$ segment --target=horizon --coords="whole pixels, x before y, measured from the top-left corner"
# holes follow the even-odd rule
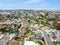
[[[35,10],[39,11],[42,10],[53,11],[60,11],[60,9],[0,9],[1,10]]]

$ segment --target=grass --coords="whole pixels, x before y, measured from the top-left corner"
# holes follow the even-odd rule
[[[54,42],[53,41],[54,45],[60,45],[60,42]]]

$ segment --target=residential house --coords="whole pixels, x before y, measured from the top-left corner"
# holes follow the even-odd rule
[[[0,45],[7,45],[7,41],[4,40],[0,40]]]
[[[11,39],[10,38],[9,34],[5,34],[2,39],[7,41]]]
[[[34,34],[34,38],[41,39],[42,39],[42,36],[39,34]]]
[[[18,36],[21,36],[19,37],[24,36],[24,33],[26,33],[26,28],[24,27],[22,27],[21,32],[20,30]]]
[[[9,35],[10,36],[10,40],[12,40],[15,35],[14,33]]]
[[[39,44],[32,41],[27,41],[28,38],[25,38],[24,45],[39,45]]]
[[[2,39],[4,35],[2,34],[0,34],[0,39]]]
[[[8,44],[9,45],[21,45],[23,44],[14,40],[13,41],[9,41]]]
[[[54,39],[58,42],[60,42],[60,36],[58,36]]]

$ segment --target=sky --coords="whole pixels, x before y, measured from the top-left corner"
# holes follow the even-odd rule
[[[0,0],[0,8],[1,10],[6,9],[60,9],[60,0]]]

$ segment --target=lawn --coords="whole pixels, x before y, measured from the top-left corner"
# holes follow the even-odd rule
[[[54,42],[53,41],[54,45],[60,45],[60,42]]]

